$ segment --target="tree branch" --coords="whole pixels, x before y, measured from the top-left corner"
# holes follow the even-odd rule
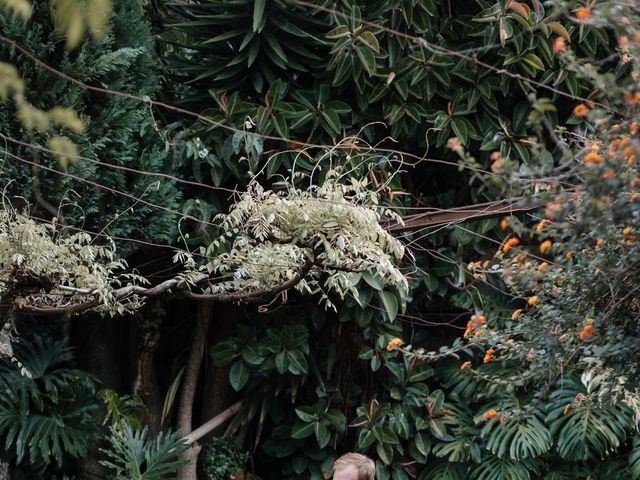
[[[228,408],[218,414],[183,438],[183,439],[189,446],[219,426],[231,418],[236,413],[240,410],[245,400],[239,400]]]

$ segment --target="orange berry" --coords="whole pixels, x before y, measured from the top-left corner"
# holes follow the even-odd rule
[[[601,178],[607,180],[615,178],[615,175],[613,171],[611,170],[607,170],[601,174]]]
[[[544,262],[540,264],[537,269],[539,273],[540,272],[544,272],[549,266],[549,264],[548,262]]]
[[[522,312],[522,309],[518,309],[514,311],[511,317],[512,320],[514,320],[518,318]]]
[[[563,52],[566,48],[565,39],[562,37],[556,37],[554,41],[554,50],[555,54],[558,54]]]
[[[460,368],[462,370],[466,369],[471,367],[471,363],[470,361],[467,361],[463,362]]]
[[[532,306],[538,303],[539,301],[539,297],[536,295],[529,297],[528,302],[527,300],[528,305]]]
[[[502,230],[506,230],[509,226],[509,221],[507,218],[503,218],[500,222],[499,227]]]

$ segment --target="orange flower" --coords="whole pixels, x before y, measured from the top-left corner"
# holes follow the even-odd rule
[[[502,247],[502,252],[506,254],[510,251],[511,248],[517,246],[520,242],[520,240],[516,237],[511,237],[506,241]]]
[[[504,163],[504,160],[500,159],[496,159],[498,160],[495,160],[491,163],[490,168],[493,173],[495,173],[500,170]]]
[[[512,320],[516,320],[520,315],[522,313],[522,309],[518,309],[514,311],[511,317]]]
[[[387,345],[386,348],[387,351],[391,351],[403,345],[404,345],[404,341],[400,338],[397,337],[390,340]]]
[[[585,324],[582,329],[579,336],[581,341],[583,342],[587,341],[594,331],[593,320],[592,318],[588,318],[587,320],[586,318]]]
[[[578,104],[573,110],[573,114],[577,117],[584,117],[587,113],[589,109],[587,105],[585,104]]]
[[[563,415],[567,415],[565,414],[569,413],[571,406],[571,404],[567,404],[564,408],[563,411]]]
[[[580,6],[576,11],[576,17],[580,22],[584,22],[588,20],[590,18],[591,14],[591,8],[587,6]]]
[[[467,361],[463,362],[460,368],[462,370],[466,369],[471,367],[471,363],[470,361]]]
[[[497,413],[496,409],[491,409],[483,413],[482,417],[486,420],[490,420],[496,417],[497,415]]]
[[[570,259],[573,258],[574,254],[572,251],[570,251],[566,253],[565,256],[566,259]]]
[[[540,264],[537,269],[539,273],[540,272],[543,272],[548,268],[549,264],[548,262],[544,262]]]
[[[509,221],[507,218],[503,218],[500,222],[499,227],[502,230],[506,230],[509,226]]]
[[[550,250],[552,246],[552,241],[550,240],[544,240],[539,246],[539,250],[541,254],[544,254]]]
[[[585,164],[598,164],[602,163],[602,157],[596,152],[592,151],[586,155],[585,156],[583,160]]]
[[[628,237],[632,235],[633,229],[630,227],[625,227],[622,232],[622,234],[624,237]]]
[[[558,54],[563,52],[566,48],[565,39],[562,37],[556,37],[554,41],[554,50],[555,54]]]
[[[529,297],[528,302],[527,300],[528,305],[533,306],[539,302],[539,297],[536,295]]]
[[[632,121],[630,125],[630,133],[635,136],[638,131],[638,124],[636,121]]]
[[[535,227],[536,232],[541,232],[546,226],[549,223],[547,219],[540,221]]]
[[[607,180],[614,178],[615,178],[615,175],[613,171],[609,169],[610,170],[607,170],[601,174],[601,178]]]
[[[555,213],[560,211],[561,209],[560,199],[557,199],[552,202],[550,202],[546,204],[544,209],[545,213],[545,216],[547,220],[551,220],[555,219]]]
[[[475,326],[479,326],[485,323],[486,323],[486,319],[484,315],[480,314],[478,315],[474,315],[471,317],[471,321],[473,322]]]
[[[467,338],[470,336],[474,329],[474,324],[472,320],[470,320],[467,322],[467,326],[465,331],[463,335],[463,338]]]
[[[487,364],[488,363],[490,362],[493,356],[495,351],[493,348],[489,348],[486,352],[483,359],[483,363]]]
[[[640,199],[640,195],[638,193],[634,193],[630,196],[630,200],[632,201],[636,201],[639,197]]]
[[[605,242],[603,238],[602,237],[598,237],[596,240],[596,243],[593,250],[598,251],[601,249]]]
[[[453,152],[457,151],[462,147],[462,143],[459,139],[454,137],[455,138],[450,138],[448,141],[448,146]]]

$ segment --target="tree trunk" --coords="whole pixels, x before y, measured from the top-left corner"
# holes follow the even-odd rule
[[[238,394],[231,386],[228,380],[230,365],[216,367],[209,355],[205,355],[203,361],[203,389],[201,407],[201,416],[202,420],[213,418],[238,399]],[[218,303],[215,310],[216,323],[215,328],[210,329],[208,337],[209,345],[213,345],[232,336],[235,330],[237,319],[242,312],[237,305]],[[215,429],[212,434],[217,435]]]
[[[161,427],[162,401],[158,384],[157,374],[155,366],[155,353],[157,349],[160,336],[159,330],[154,324],[154,322],[143,319],[140,326],[142,331],[141,338],[138,345],[139,353],[136,364],[137,368],[132,390],[134,397],[138,397],[145,405],[143,423],[148,426],[150,434],[154,437],[160,432]]]
[[[206,340],[212,313],[212,302],[206,301],[199,304],[199,313],[194,334],[192,345],[186,367],[178,412],[177,427],[183,436],[189,434],[192,430],[193,404],[197,388],[200,369],[206,344]],[[180,459],[189,462],[179,470],[177,479],[182,480],[197,480],[197,459],[201,449],[200,444],[194,443],[187,451],[180,455]]]
[[[98,388],[108,388],[118,392],[124,391],[130,384],[129,372],[127,368],[129,364],[127,334],[132,318],[127,316],[116,318],[104,318],[94,314],[71,318],[71,327],[70,332],[72,343],[77,349],[77,363],[101,381]],[[99,452],[98,445],[93,443],[86,455],[79,460],[77,478],[81,480],[89,480],[109,478],[109,471],[97,462],[103,455]]]

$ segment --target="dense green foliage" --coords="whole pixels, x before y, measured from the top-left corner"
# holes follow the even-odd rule
[[[189,131],[206,150],[206,155],[185,154],[184,165],[198,178],[221,184],[258,172],[265,182],[279,182],[278,175],[296,171],[304,182],[337,164],[355,176],[376,178],[384,200],[404,214],[402,207],[444,207],[482,201],[503,194],[501,183],[477,183],[470,170],[458,171],[420,160],[424,154],[454,162],[462,155],[471,168],[519,174],[522,184],[535,175],[552,175],[565,159],[563,149],[549,137],[559,126],[578,124],[570,97],[585,96],[606,102],[620,94],[616,89],[603,89],[586,63],[611,56],[616,43],[598,21],[582,23],[574,16],[579,3],[569,2],[543,6],[540,2],[374,2],[314,3],[337,9],[337,13],[285,1],[256,2],[236,1],[168,5],[164,57],[181,94],[172,100],[201,109],[213,124],[195,123]],[[438,347],[457,334],[445,326],[452,317],[454,327],[463,326],[472,315],[486,313],[491,326],[499,325],[520,305],[508,293],[499,272],[475,275],[464,265],[495,253],[492,239],[504,236],[494,219],[457,227],[427,230],[405,236],[413,256],[404,271],[410,275],[411,296],[385,290],[377,278],[364,275],[357,285],[360,300],[341,303],[336,315],[302,305],[253,318],[239,326],[236,335],[212,349],[215,362],[231,365],[229,382],[252,399],[228,431],[257,432],[255,442],[263,444],[257,461],[281,467],[272,478],[323,478],[336,454],[354,447],[379,459],[379,479],[430,478],[581,478],[609,470],[596,468],[604,452],[619,451],[608,463],[625,463],[634,422],[631,410],[586,402],[561,415],[579,392],[587,397],[592,384],[573,379],[571,394],[564,383],[528,377],[526,367],[508,362],[461,370],[460,364],[483,353],[456,343],[464,358],[429,364],[439,355],[407,357],[386,348],[393,336],[411,340],[413,352]],[[629,73],[629,68],[610,60],[599,62],[611,83]],[[328,156],[310,146],[337,142],[347,136]],[[205,221],[213,210],[200,199],[200,214]],[[387,303],[400,306],[396,321],[388,315]],[[506,195],[534,192],[519,185],[517,192],[505,188]],[[592,434],[597,425],[608,425],[607,434]],[[391,153],[384,148],[403,150],[418,157]],[[619,479],[632,475],[620,467]],[[217,125],[237,127],[235,133]],[[428,326],[440,327],[437,337]],[[566,461],[580,462],[566,469]],[[472,162],[462,151],[474,154]]]
[[[69,367],[71,351],[60,342],[54,342],[36,337],[33,342],[17,344],[15,354],[25,369],[21,371],[5,357],[0,359],[0,433],[2,440],[1,460],[15,464],[19,471],[43,474],[46,468],[60,468],[67,459],[81,457],[86,453],[95,433],[94,420],[92,414],[98,407],[93,394],[95,380],[84,371]]]
[[[224,480],[235,479],[237,474],[241,474],[241,469],[245,468],[248,457],[248,453],[240,452],[236,447],[234,439],[221,439],[213,437],[206,445],[203,450],[202,457],[202,465],[206,480]]]
[[[285,293],[236,317],[233,333],[207,351],[217,368],[228,369],[229,386],[246,402],[227,428],[251,453],[256,472],[266,479],[327,478],[336,455],[352,449],[376,457],[379,479],[640,479],[640,445],[635,437],[640,406],[636,394],[638,336],[636,208],[637,107],[640,97],[634,86],[638,20],[628,6],[603,2],[593,9],[573,0],[552,2],[391,0],[304,3],[293,0],[156,1],[152,17],[160,31],[158,50],[166,75],[162,98],[203,114],[201,118],[175,113],[165,115],[156,133],[151,107],[109,96],[97,96],[59,82],[38,105],[45,109],[58,104],[74,107],[89,124],[85,135],[71,135],[84,151],[145,170],[173,171],[212,187],[184,189],[183,245],[202,249],[179,255],[191,268],[202,263],[222,281],[203,292],[243,294],[255,302],[273,281],[285,282],[309,267],[297,289],[306,296]],[[23,42],[39,55],[59,59],[59,67],[77,76],[142,96],[158,92],[148,32],[138,7],[117,1],[112,32],[102,42],[86,41],[76,52],[64,52],[46,29],[30,29]],[[403,215],[522,195],[537,206],[547,202],[547,223],[540,226],[540,211],[499,223],[496,219],[424,228],[392,238],[379,225],[387,208]],[[111,430],[106,464],[121,478],[162,478],[175,470],[179,436],[169,433],[150,441],[145,430],[122,426]],[[177,218],[137,206],[108,226],[110,233],[172,240]],[[104,216],[127,206],[78,185],[88,225],[104,226]],[[68,169],[86,170],[107,185],[141,194],[150,184],[83,162]],[[14,53],[6,57],[24,72],[29,93],[48,77]],[[160,191],[149,190],[147,199],[178,210],[176,189],[165,183]],[[32,173],[7,162],[4,172],[23,189],[33,188]],[[235,200],[214,186],[247,189],[227,216],[215,217]],[[7,106],[0,116],[15,137],[23,132]],[[2,25],[16,39],[26,24],[6,16]],[[42,185],[60,195],[64,190],[47,179]],[[47,7],[39,3],[37,19],[48,19]],[[171,147],[171,165],[161,142]],[[80,219],[75,209],[64,217]]]
[[[72,163],[64,169],[48,152],[3,142],[3,149],[10,147],[11,154],[95,183],[89,184],[21,162],[15,157],[5,157],[0,171],[3,185],[9,183],[6,196],[20,195],[30,203],[33,215],[49,219],[56,215],[77,226],[125,237],[151,238],[167,242],[173,241],[179,216],[121,196],[114,189],[175,210],[179,208],[180,195],[173,183],[150,176],[142,177],[112,166],[166,173],[171,173],[171,155],[154,129],[154,119],[148,105],[113,96],[96,94],[49,73],[3,43],[0,47],[0,59],[15,65],[24,80],[27,99],[36,107],[47,110],[57,106],[74,108],[85,126],[85,134],[78,134],[64,128],[62,132],[78,144],[80,155],[102,162],[106,165],[68,159]],[[45,0],[33,1],[34,12],[30,21],[12,16],[4,9],[0,11],[0,30],[4,36],[19,41],[21,45],[64,73],[86,83],[141,96],[154,96],[158,89],[157,61],[154,57],[152,39],[147,25],[143,19],[142,1],[116,1],[110,32],[100,40],[87,39],[72,51],[64,51],[64,41],[55,34],[51,9]],[[0,106],[0,132],[22,142],[47,147],[47,134],[26,130],[16,118],[10,103]],[[109,191],[94,184],[102,185],[114,190]],[[10,198],[19,206],[20,200]]]

